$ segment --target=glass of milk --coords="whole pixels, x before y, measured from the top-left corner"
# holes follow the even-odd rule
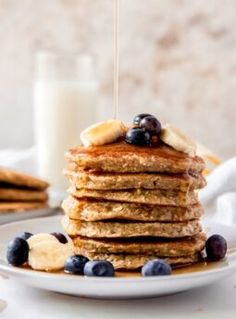
[[[92,124],[96,121],[96,109],[98,84],[95,76],[93,60],[89,55],[76,55],[60,54],[52,52],[42,52],[37,54],[36,59],[36,70],[34,86],[34,103],[35,125],[35,137],[37,149],[38,175],[49,181],[54,189],[64,192],[68,186],[66,180],[63,176],[62,171],[65,166],[64,154],[69,148],[80,144],[80,132],[88,126]]]

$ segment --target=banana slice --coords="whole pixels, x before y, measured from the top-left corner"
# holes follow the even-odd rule
[[[54,236],[50,234],[46,233],[41,233],[34,235],[30,237],[27,241],[30,249],[34,247],[36,245],[41,242],[46,241],[58,242],[58,239]]]
[[[165,143],[177,150],[186,153],[191,156],[195,156],[196,154],[196,144],[179,129],[169,124],[162,129],[162,130],[160,138]]]
[[[56,242],[50,240],[48,241],[42,241],[32,247],[29,252],[28,263],[32,269],[36,270],[47,271],[57,271],[63,269],[67,258],[73,255],[73,252],[70,245],[66,244],[61,244],[58,240]]]
[[[124,135],[126,131],[125,127],[121,121],[117,120],[109,120],[107,121],[98,123],[93,125],[89,127],[81,133],[80,138],[82,142],[85,147],[103,145],[111,143],[115,141],[120,137]]]

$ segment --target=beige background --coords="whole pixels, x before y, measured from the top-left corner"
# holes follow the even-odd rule
[[[171,122],[184,129],[191,135],[217,152],[223,157],[235,156],[236,144],[236,0],[190,0],[122,0],[121,15],[121,85],[120,118],[129,121],[137,112],[148,111],[155,113],[164,122]],[[37,50],[46,48],[78,52],[88,52],[96,56],[101,86],[100,106],[112,113],[112,0],[0,0],[0,147],[28,147],[33,143],[32,102],[31,91],[33,72],[33,55]]]

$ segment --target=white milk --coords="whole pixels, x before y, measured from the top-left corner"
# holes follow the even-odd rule
[[[75,79],[71,78],[63,80],[62,74],[60,73],[60,79],[49,77],[40,77],[35,81],[34,90],[35,124],[35,135],[37,148],[38,170],[38,175],[47,180],[58,190],[64,191],[68,185],[65,178],[61,173],[66,164],[64,157],[65,152],[70,148],[80,144],[80,132],[89,125],[93,124],[96,120],[97,83],[94,78]]]

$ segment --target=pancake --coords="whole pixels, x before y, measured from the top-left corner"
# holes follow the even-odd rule
[[[154,237],[177,238],[184,237],[193,236],[201,232],[201,227],[198,221],[196,220],[185,222],[172,223],[148,222],[121,222],[114,221],[92,222],[88,222],[69,219],[69,216],[64,216],[62,220],[62,225],[65,231],[69,236],[73,237],[80,236],[94,238],[110,238],[145,237],[149,236]]]
[[[0,188],[0,200],[5,201],[32,201],[43,202],[47,201],[48,197],[47,193],[43,191],[29,190],[18,189],[10,188]]]
[[[24,173],[18,172],[12,169],[0,168],[0,181],[1,185],[2,183],[10,185],[19,186],[34,189],[40,190],[44,190],[48,188],[49,184],[46,182],[40,179],[31,176]]]
[[[128,270],[137,269],[141,268],[144,264],[150,260],[159,258],[156,254],[147,255],[145,254],[132,255],[130,254],[110,254],[94,253],[84,252],[84,255],[91,260],[105,260],[110,261],[113,265],[115,269],[121,269]],[[201,261],[202,257],[201,253],[197,253],[185,256],[175,257],[170,257],[160,258],[165,260],[173,267],[179,267],[189,265]],[[83,253],[78,249],[76,249],[76,253],[79,254]]]
[[[197,197],[197,193],[193,191],[186,192],[182,192],[174,190],[146,190],[142,189],[130,190],[117,191],[111,190],[104,191],[84,189],[77,189],[72,185],[69,190],[70,194],[77,198],[89,198],[103,200],[123,202],[127,202],[144,204],[161,205],[165,205],[185,207],[198,203]]]
[[[62,202],[62,207],[65,212],[71,219],[75,219],[87,221],[95,221],[111,219],[136,220],[137,221],[165,221],[169,222],[193,220],[194,219],[198,219],[202,216],[203,212],[203,208],[200,204],[196,204],[192,206],[188,206],[187,208],[170,206],[162,206],[127,203],[103,201],[85,200],[83,199],[79,200],[71,196]]]
[[[103,173],[81,172],[75,172],[68,170],[64,171],[65,176],[69,179],[70,183],[79,189],[108,190],[139,189],[137,188],[152,189],[175,189],[179,190],[184,191],[202,188],[206,185],[205,179],[202,175],[198,174],[196,176],[188,174],[177,174],[173,175],[163,174],[146,174],[148,173],[132,174]]]
[[[0,202],[0,214],[6,213],[9,212],[20,212],[24,211],[40,209],[46,208],[49,206],[45,203],[41,202]]]
[[[205,246],[206,236],[204,233],[200,233],[193,237],[182,239],[163,240],[159,239],[151,238],[134,238],[131,242],[131,239],[117,239],[119,240],[111,239],[93,239],[81,237],[77,237],[73,239],[73,243],[75,248],[83,252],[94,253],[104,253],[115,254],[119,253],[136,254],[155,254],[161,257],[175,257],[184,256],[197,253],[204,249]]]
[[[132,145],[125,142],[118,142],[116,143],[99,146],[86,147],[80,146],[70,149],[66,154],[66,159],[70,162],[69,169],[76,170],[83,170],[87,171],[90,170],[102,172],[138,173],[149,172],[163,173],[164,172],[171,173],[202,172],[205,167],[204,161],[199,156],[192,157],[165,145],[161,145],[157,147],[141,147]]]

